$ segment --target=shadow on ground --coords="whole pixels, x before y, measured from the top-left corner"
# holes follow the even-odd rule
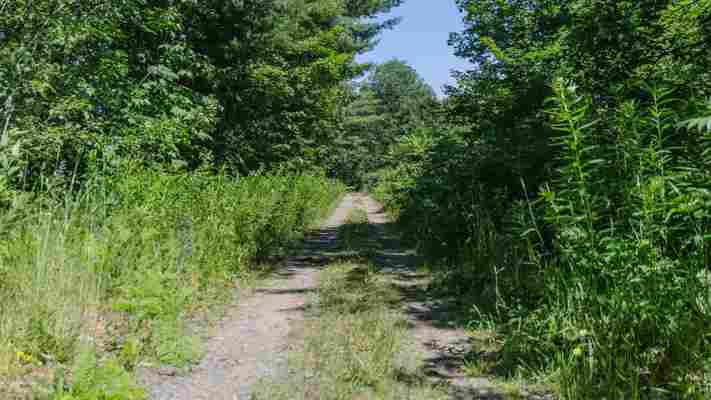
[[[450,398],[455,400],[484,399],[491,400],[508,398],[497,393],[492,383],[484,377],[472,378],[462,373],[465,362],[490,356],[473,348],[472,343],[462,329],[465,319],[461,300],[451,295],[445,296],[443,291],[429,290],[432,273],[417,271],[421,261],[412,245],[402,238],[397,225],[384,216],[384,210],[372,209],[368,212],[371,222],[349,222],[341,226],[324,228],[310,232],[299,245],[291,250],[290,255],[280,269],[273,271],[275,275],[287,278],[297,274],[302,268],[324,268],[330,264],[340,262],[354,262],[373,266],[379,273],[388,277],[399,294],[399,301],[392,305],[399,307],[406,315],[418,351],[423,354],[424,373],[416,376],[401,375],[402,382],[419,382],[424,379],[436,385],[445,385],[448,389]],[[354,282],[362,281],[367,273],[365,269],[355,268],[345,278]],[[280,289],[262,289],[274,293],[282,293]],[[301,293],[314,289],[303,289]]]
[[[276,273],[287,276],[300,268],[324,267],[334,262],[351,261],[372,265],[378,272],[389,277],[399,294],[398,304],[407,316],[409,328],[413,331],[418,349],[424,356],[424,379],[434,384],[448,386],[450,399],[504,399],[494,392],[489,381],[483,378],[471,378],[463,375],[462,369],[467,359],[473,357],[472,346],[462,329],[464,319],[455,298],[445,298],[428,289],[431,273],[417,271],[417,266],[421,261],[414,248],[403,239],[396,224],[388,221],[377,223],[373,222],[347,223],[339,227],[317,230],[308,235],[302,244],[290,258],[286,269]],[[353,269],[346,279],[356,282],[363,280],[366,273],[365,269]],[[401,375],[403,382],[421,381],[423,377]],[[383,214],[382,210],[372,211],[368,214]]]
[[[430,290],[431,273],[417,271],[422,262],[413,246],[403,239],[396,224],[388,222],[371,225],[372,237],[380,238],[375,249],[369,249],[370,260],[382,273],[390,275],[393,284],[401,294],[402,303],[412,331],[424,357],[424,372],[428,381],[447,386],[450,398],[458,400],[481,399],[491,400],[505,399],[493,390],[491,383],[486,378],[473,378],[465,376],[462,371],[467,360],[475,356],[471,342],[462,329],[465,321],[461,305],[452,296],[442,296],[443,292]]]

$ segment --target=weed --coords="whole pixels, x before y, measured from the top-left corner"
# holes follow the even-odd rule
[[[50,400],[141,400],[145,398],[144,391],[136,386],[129,375],[115,359],[110,359],[99,361],[95,350],[91,348],[84,348],[78,354],[72,369],[70,389],[65,387],[64,375],[60,373],[55,384],[54,393],[50,396]]]

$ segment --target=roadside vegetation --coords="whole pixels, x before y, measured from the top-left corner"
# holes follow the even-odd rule
[[[356,55],[368,49],[379,32],[395,23],[368,19],[401,3],[397,0],[316,2],[299,0],[178,2],[41,0],[0,2],[0,399],[40,397],[55,400],[131,400],[143,398],[143,390],[134,383],[137,368],[167,364],[186,369],[201,356],[201,331],[191,322],[215,319],[221,303],[233,300],[234,288],[248,285],[259,265],[278,256],[331,208],[345,187],[334,179],[335,140],[343,135],[339,122],[340,99],[349,82],[368,68],[355,62]]]
[[[0,398],[38,396],[54,400],[135,400],[145,395],[133,380],[137,366],[168,364],[186,368],[200,356],[200,334],[189,321],[212,318],[234,288],[248,284],[260,263],[273,259],[325,213],[346,187],[367,189],[382,202],[434,272],[431,292],[453,300],[479,349],[465,368],[472,375],[496,376],[509,383],[528,380],[548,387],[563,399],[702,399],[711,397],[711,94],[711,0],[457,0],[465,27],[449,37],[455,54],[471,62],[471,70],[455,72],[456,82],[439,98],[411,66],[397,59],[373,66],[354,61],[374,46],[381,31],[397,28],[397,19],[381,18],[403,0],[87,1],[83,0],[0,1]],[[397,397],[404,388],[397,375],[414,367],[396,360],[407,344],[402,319],[383,304],[388,295],[367,263],[348,261],[328,268],[305,329],[302,368],[316,374],[306,395]],[[342,234],[355,257],[368,225],[359,214]],[[436,397],[414,382],[415,393]],[[313,367],[316,362],[334,366],[331,372]]]
[[[194,176],[168,176],[156,173],[142,173],[116,183],[109,193],[86,192],[66,204],[11,211],[25,214],[21,222],[5,233],[0,246],[0,274],[3,278],[0,292],[0,366],[3,398],[20,398],[27,391],[20,384],[43,381],[49,398],[70,399],[140,399],[141,390],[130,384],[130,374],[138,366],[172,365],[182,367],[200,358],[201,337],[185,328],[189,320],[214,318],[214,307],[232,300],[235,284],[246,286],[257,271],[253,267],[262,257],[278,255],[307,229],[322,218],[341,194],[343,187],[319,177],[305,176],[284,177],[267,175],[234,179]]]
[[[709,327],[711,323],[711,246],[710,179],[711,132],[709,107],[711,59],[707,50],[711,4],[707,1],[479,1],[459,0],[467,28],[450,39],[457,53],[478,66],[460,75],[440,108],[440,119],[404,134],[387,150],[394,162],[369,176],[370,191],[393,213],[437,274],[435,289],[456,298],[474,336],[482,343],[481,353],[471,355],[470,373],[544,382],[565,399],[702,399],[711,396]]]

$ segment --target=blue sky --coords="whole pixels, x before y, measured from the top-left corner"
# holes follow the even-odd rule
[[[467,61],[455,57],[452,48],[448,46],[447,42],[450,32],[462,30],[461,16],[453,0],[406,0],[404,4],[382,18],[403,17],[403,21],[392,30],[386,31],[382,34],[379,45],[372,51],[359,56],[358,60],[362,62],[375,62],[380,63],[394,58],[406,61],[411,66],[441,95],[443,85],[452,82],[450,70],[468,70],[470,65]]]

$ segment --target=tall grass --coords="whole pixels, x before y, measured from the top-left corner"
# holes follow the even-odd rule
[[[185,324],[189,318],[228,298],[235,282],[249,277],[254,263],[269,256],[277,255],[328,211],[343,189],[339,184],[314,176],[257,176],[234,179],[198,176],[169,176],[149,171],[93,186],[73,200],[52,207],[35,205],[23,211],[24,217],[0,237],[0,381],[5,389],[0,388],[0,398],[26,396],[25,390],[2,394],[16,386],[9,383],[55,374],[65,368],[71,369],[77,359],[130,371],[140,362],[185,365],[199,356],[198,339],[186,335]],[[62,399],[82,398],[88,382],[71,382],[75,392],[68,391]],[[122,398],[134,399],[127,388]],[[75,368],[92,370],[85,365]]]
[[[543,307],[548,315],[546,325],[558,327],[559,333],[551,335],[550,328],[532,330],[551,341],[565,344],[555,350],[568,362],[561,364],[562,388],[567,398],[637,399],[676,394],[693,398],[706,396],[703,381],[707,362],[708,330],[711,319],[709,311],[708,244],[703,232],[710,232],[710,212],[688,209],[707,197],[702,193],[711,183],[701,161],[708,145],[698,141],[695,133],[677,130],[679,118],[673,91],[655,87],[645,88],[650,98],[645,104],[627,104],[613,114],[612,120],[628,122],[612,126],[618,134],[610,143],[600,139],[586,98],[577,95],[573,89],[558,83],[556,104],[552,111],[561,149],[561,166],[557,179],[543,195],[547,212],[545,220],[557,230],[556,247],[559,258],[555,264],[545,268],[548,300]]]

